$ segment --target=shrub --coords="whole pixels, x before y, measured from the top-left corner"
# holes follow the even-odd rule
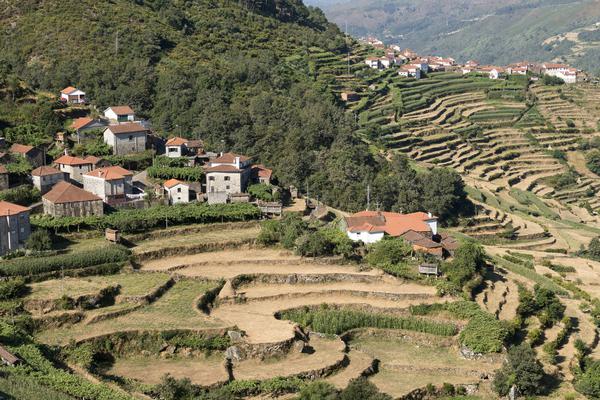
[[[275,195],[273,193],[273,187],[270,185],[262,183],[263,184],[256,184],[248,186],[248,193],[255,198],[260,200],[267,201],[271,201],[278,200],[279,195],[277,191]]]
[[[474,352],[481,353],[500,352],[506,339],[510,333],[505,323],[496,319],[490,314],[482,312],[473,316],[460,334],[460,342]]]
[[[340,394],[339,399],[342,400],[391,400],[392,398],[388,395],[379,392],[378,388],[372,383],[365,378],[361,377],[353,380],[347,386]]]
[[[122,246],[116,245],[110,245],[91,250],[46,257],[41,257],[37,258],[29,257],[6,261],[0,265],[0,275],[7,276],[24,276],[40,274],[54,271],[84,268],[110,263],[123,262],[128,260],[130,253],[128,249]]]
[[[378,266],[394,264],[399,264],[412,253],[412,246],[404,240],[399,238],[385,238],[385,239],[373,244],[369,246],[366,258],[367,263],[372,266]]]
[[[162,180],[175,179],[191,182],[198,182],[202,181],[204,174],[203,170],[198,167],[180,167],[158,166],[151,166],[146,170],[149,177]]]
[[[524,343],[518,346],[515,346],[509,349],[507,358],[502,367],[496,373],[493,384],[495,391],[505,397],[513,385],[517,387],[520,393],[527,396],[538,394],[542,387],[542,380],[544,376],[543,368],[540,362],[536,359],[535,352],[528,343]]]
[[[586,165],[590,171],[591,171],[597,175],[600,175],[600,150],[596,149],[595,149],[588,152],[585,157],[586,161]]]
[[[544,75],[542,79],[543,84],[549,86],[558,86],[563,85],[565,84],[564,80],[558,77],[548,75]]]
[[[534,328],[528,332],[527,337],[531,346],[535,346],[541,343],[543,339],[543,332],[542,330],[538,328]]]
[[[51,238],[49,234],[46,230],[36,230],[30,235],[26,242],[26,247],[27,249],[39,252],[50,250],[52,249],[52,242]]]
[[[264,245],[273,245],[279,242],[281,234],[280,233],[281,225],[279,221],[275,220],[267,220],[262,222],[261,223],[261,230],[257,238],[258,243]]]
[[[592,399],[596,399],[600,398],[600,361],[594,361],[588,360],[584,368],[584,372],[580,374],[576,377],[575,384],[575,389],[581,393]]]
[[[17,204],[24,206],[28,206],[41,200],[41,195],[40,191],[36,188],[32,186],[26,185],[22,185],[15,188],[5,190],[0,193],[0,201],[5,201]]]
[[[318,229],[317,231],[305,233],[296,240],[296,253],[302,256],[309,257],[319,257],[333,255],[334,246]]]
[[[25,293],[26,289],[25,281],[21,278],[15,278],[2,281],[0,281],[0,300],[7,300],[16,298],[21,296]]]
[[[336,390],[334,386],[326,382],[322,381],[317,381],[309,384],[302,389],[298,395],[297,400],[335,400],[338,398]]]

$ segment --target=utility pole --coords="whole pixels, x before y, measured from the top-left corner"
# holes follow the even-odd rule
[[[350,50],[348,38],[348,25],[346,20],[345,25],[345,38],[347,49],[347,75],[350,75]]]
[[[367,189],[367,210],[371,209],[370,208],[370,196],[371,192],[370,188],[370,184],[368,184]]]
[[[119,48],[119,32],[117,28],[115,39],[115,54],[118,54]]]

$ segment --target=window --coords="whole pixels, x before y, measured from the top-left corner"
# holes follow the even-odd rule
[[[224,179],[226,181],[230,181],[230,177],[229,176],[225,176]]]
[[[209,179],[209,181],[214,181],[215,179],[215,177],[214,176],[210,176]]]
[[[168,150],[170,152],[177,152],[178,150],[178,148],[176,147],[169,147]]]
[[[177,188],[177,192],[180,193],[181,193],[181,188]]]
[[[229,190],[230,188],[230,187],[228,184],[226,187],[226,190]]]
[[[130,135],[129,137],[129,141],[133,141],[133,135]]]

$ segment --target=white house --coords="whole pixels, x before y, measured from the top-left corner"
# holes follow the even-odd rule
[[[190,190],[190,186],[185,183],[176,179],[171,179],[164,182],[163,186],[167,197],[169,201],[169,204],[173,204],[188,203],[190,198],[189,194]]]
[[[113,166],[96,169],[83,175],[83,182],[84,190],[94,194],[102,199],[105,203],[113,205],[127,201],[127,195],[132,194],[132,183],[133,173],[119,166]]]
[[[206,189],[208,193],[225,193],[229,195],[242,193],[246,191],[247,186],[252,176],[252,160],[248,157],[231,153],[226,153],[209,162],[205,169],[207,183]]]
[[[392,62],[393,58],[391,59],[386,57],[382,57],[380,58],[379,59],[379,64],[380,64],[382,68],[386,69],[389,68]]]
[[[186,154],[187,150],[186,144],[188,140],[180,137],[174,137],[167,140],[166,145],[166,151],[165,155],[173,158],[182,157]]]
[[[419,67],[417,66],[411,65],[407,65],[399,69],[398,74],[399,76],[404,77],[413,77],[416,79],[421,79],[421,71]]]
[[[370,68],[375,69],[379,69],[379,58],[375,57],[370,57],[366,59],[365,62]]]
[[[105,109],[104,114],[105,118],[106,118],[113,123],[131,122],[135,121],[135,112],[128,106],[112,106]]]
[[[437,218],[430,213],[419,212],[408,214],[402,214],[390,212],[368,211],[363,211],[344,218],[345,229],[348,237],[354,241],[361,241],[367,244],[375,243],[380,240],[386,235],[397,237],[401,237],[409,232],[413,232],[430,239],[438,235],[438,223]]]
[[[73,104],[81,104],[86,103],[85,92],[73,87],[69,86],[61,91],[60,96],[60,101]]]

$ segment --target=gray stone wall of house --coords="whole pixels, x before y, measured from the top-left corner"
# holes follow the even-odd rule
[[[93,168],[91,164],[85,164],[81,165],[59,165],[59,169],[64,173],[68,175],[67,179],[71,180],[73,182],[79,183],[83,183],[83,174],[90,172]]]
[[[9,188],[9,174],[7,173],[5,174],[0,174],[0,190],[5,190]]]
[[[28,211],[14,215],[0,217],[0,255],[3,255],[7,253],[23,247],[31,232],[29,217]]]
[[[64,174],[52,174],[54,175],[36,176],[32,176],[33,185],[43,194],[47,193],[55,184],[63,180],[64,180]]]
[[[209,172],[207,175],[207,192],[212,193],[220,192],[229,193],[240,193],[243,191],[242,184],[243,180],[242,177],[242,173]]]
[[[56,217],[82,217],[95,215],[99,216],[103,215],[103,204],[102,200],[85,201],[81,202],[57,203],[53,203],[46,199],[43,199],[43,203],[44,213]]]
[[[105,181],[99,178],[88,176],[83,176],[83,186],[84,190],[94,194],[104,200],[105,202],[107,198],[105,190]]]
[[[33,167],[36,168],[42,165],[44,165],[44,153],[40,150],[36,148],[35,148],[30,152],[28,153],[26,157]]]
[[[105,142],[113,147],[113,154],[118,155],[124,155],[142,152],[146,150],[147,136],[146,132],[138,132],[127,134],[114,135],[108,129],[104,134]]]

